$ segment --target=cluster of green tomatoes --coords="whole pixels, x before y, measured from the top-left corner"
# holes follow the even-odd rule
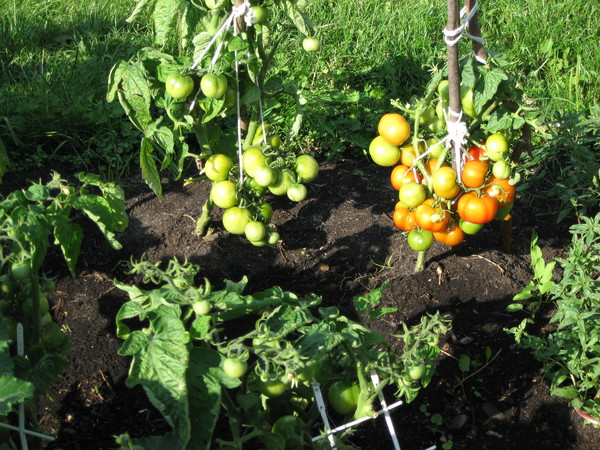
[[[262,133],[257,133],[254,139],[254,144],[243,152],[241,160],[243,177],[232,177],[237,171],[233,160],[227,155],[220,153],[213,154],[205,161],[204,174],[213,182],[210,193],[210,198],[214,205],[224,209],[222,220],[224,228],[232,234],[243,235],[255,246],[263,246],[276,243],[279,239],[279,233],[269,224],[274,210],[264,197],[269,192],[276,196],[286,196],[292,201],[301,203],[307,196],[306,184],[314,180],[319,173],[319,165],[312,156],[305,154],[299,156],[289,155],[281,156],[278,151],[279,139],[278,135],[268,135],[264,139]]]

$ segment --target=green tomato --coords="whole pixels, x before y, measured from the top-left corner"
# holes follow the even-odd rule
[[[200,84],[200,88],[203,94],[208,98],[218,99],[223,97],[227,91],[228,83],[227,79],[223,74],[216,76],[212,74],[205,74],[202,78]]]
[[[280,235],[278,232],[274,231],[270,231],[268,234],[268,238],[267,239],[269,244],[276,244],[280,239]]]
[[[449,103],[449,84],[448,80],[442,80],[439,84],[437,88],[438,93],[440,97],[445,103]]]
[[[485,147],[486,154],[490,160],[497,162],[505,159],[508,153],[508,143],[506,139],[503,134],[499,133],[494,133],[489,136],[486,140]]]
[[[445,146],[444,144],[440,144],[440,139],[435,137],[427,140],[427,150],[431,149],[430,157],[433,158],[438,158],[441,156],[443,149],[444,151]]]
[[[222,181],[214,182],[211,188],[210,196],[216,206],[225,209],[230,208],[238,204],[237,187],[236,183],[229,180],[224,180]]]
[[[461,218],[459,221],[459,226],[465,234],[473,235],[480,231],[483,228],[484,224],[477,224],[466,221],[465,220]]]
[[[33,318],[33,302],[31,297],[28,297],[21,303],[23,312],[26,317]],[[44,294],[40,294],[39,307],[39,316],[42,317],[49,313],[49,303],[47,298]]]
[[[419,123],[422,125],[427,125],[431,123],[435,120],[436,116],[436,112],[433,106],[429,105],[422,113],[420,117]]]
[[[272,427],[271,432],[277,434],[284,436],[285,440],[285,450],[298,450],[306,448],[305,446],[303,437],[306,429],[306,425],[299,417],[292,415],[285,415],[276,420]]]
[[[251,8],[253,12],[253,23],[260,24],[261,24],[267,21],[267,12],[265,8],[259,5],[255,6],[252,6]]]
[[[235,378],[240,378],[246,373],[247,369],[247,363],[237,358],[229,357],[223,361],[223,369],[226,374],[230,377]]]
[[[11,279],[9,275],[3,274],[5,275],[0,276],[0,292],[6,296],[6,298],[10,297],[16,290],[16,285],[15,281]]]
[[[229,176],[229,172],[233,166],[233,161],[227,155],[221,154],[212,154],[206,161],[204,169],[207,176],[210,180],[215,181],[222,181],[227,180]]]
[[[264,186],[259,185],[254,178],[250,177],[249,177],[245,179],[244,184],[246,190],[251,191],[251,192],[254,196],[259,198],[263,196],[264,195],[266,191],[266,187]]]
[[[167,76],[165,83],[165,87],[168,94],[175,99],[180,99],[184,98],[188,96],[192,93],[194,87],[194,83],[193,79],[189,76],[183,76],[178,73],[172,73]]]
[[[432,132],[433,133],[435,133],[445,128],[446,124],[445,120],[437,118],[435,118],[432,122],[426,125],[428,130]]]
[[[334,410],[340,414],[345,415],[354,413],[357,407],[359,394],[360,394],[360,388],[358,384],[347,385],[341,381],[335,381],[328,390],[328,400]]]
[[[416,380],[418,380],[422,378],[425,372],[425,365],[423,364],[418,364],[414,366],[413,366],[408,369],[408,373],[411,379]]]
[[[269,191],[273,194],[279,196],[286,194],[288,189],[292,183],[292,179],[289,173],[285,170],[276,170],[277,176],[277,180],[272,185],[268,186]]]
[[[23,281],[29,279],[31,272],[31,267],[29,262],[25,261],[21,262],[17,262],[12,264],[11,269],[11,273],[13,278],[17,281]]]
[[[463,110],[465,114],[474,119],[477,119],[478,117],[475,110],[473,98],[474,94],[473,95],[473,90],[462,85],[460,89],[461,105]]]
[[[307,37],[303,39],[302,44],[303,49],[307,52],[314,52],[319,50],[320,48],[320,42],[316,39],[311,37]]]
[[[253,147],[255,146],[249,148],[243,153],[242,158],[242,166],[244,170],[249,176],[254,177],[257,170],[259,168],[266,166],[267,162],[267,158],[259,147]]]
[[[273,211],[273,209],[269,203],[265,201],[262,201],[259,205],[259,209],[258,213],[260,218],[261,218],[264,223],[269,223],[272,217]]]
[[[389,143],[381,136],[376,136],[371,142],[369,146],[369,153],[373,161],[378,165],[386,167],[389,167],[397,164],[401,156],[401,152],[399,148]]]
[[[299,183],[291,184],[287,190],[287,195],[289,199],[295,202],[300,202],[304,200],[307,196],[307,188],[303,184]]]
[[[420,230],[416,229],[409,232],[407,239],[409,245],[412,250],[417,251],[424,251],[428,250],[431,246],[433,242],[433,235],[431,231],[425,230]]]
[[[209,301],[205,299],[199,299],[201,300],[196,300],[192,305],[194,311],[197,316],[202,316],[206,315],[211,311],[212,307],[210,301]]]
[[[254,177],[256,181],[260,186],[267,187],[273,185],[277,180],[278,176],[277,171],[270,167],[266,165],[259,167],[254,170]]]
[[[222,222],[225,229],[232,234],[241,235],[245,234],[245,228],[248,223],[251,219],[251,214],[249,210],[245,208],[241,208],[237,206],[234,206],[224,211],[222,219]]]
[[[319,172],[319,165],[315,158],[310,155],[305,154],[300,156],[296,159],[295,166],[295,171],[299,178],[299,182],[305,182],[305,183],[313,181],[317,176]]]
[[[267,234],[267,230],[265,226],[262,222],[258,221],[251,221],[246,224],[245,231],[245,235],[248,240],[252,242],[263,241]]]
[[[426,198],[426,192],[424,188],[421,184],[414,182],[409,182],[407,183],[403,183],[399,191],[399,199],[405,206],[409,208],[413,208],[419,206]]]
[[[278,397],[285,393],[289,385],[279,377],[264,380],[260,380],[258,386],[261,393],[267,397],[271,398]]]
[[[510,177],[511,173],[510,165],[505,161],[504,160],[500,160],[495,162],[492,168],[492,172],[495,177],[501,179],[505,179]]]

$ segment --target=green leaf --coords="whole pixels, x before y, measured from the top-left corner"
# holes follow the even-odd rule
[[[116,240],[114,231],[117,227],[113,226],[113,216],[114,214],[110,204],[105,198],[98,195],[86,194],[79,197],[74,203],[74,207],[84,212],[91,220],[95,222],[99,229],[113,249],[118,250],[122,248],[121,244]]]
[[[141,63],[129,64],[126,69],[122,73],[122,89],[117,92],[119,100],[129,118],[136,127],[144,132],[145,127],[153,121],[150,113],[151,99],[151,95],[148,81],[146,76],[146,72]]]
[[[180,9],[181,10],[184,0],[155,0],[154,10],[152,16],[154,23],[155,41],[159,46],[163,46],[168,43],[169,36],[177,32],[177,20]]]
[[[554,395],[570,399],[576,398],[579,394],[579,391],[574,387],[558,388],[552,388],[551,386],[551,394]]]
[[[219,374],[223,372],[220,368],[221,362],[221,355],[216,351],[205,348],[194,348],[190,354],[189,368],[186,374],[186,381],[188,388],[188,396],[187,400],[191,427],[191,434],[188,448],[209,449],[212,440],[212,436],[221,408],[221,386]]]
[[[241,99],[241,103],[247,105],[249,105],[258,102],[261,97],[261,91],[259,87],[255,85],[251,87],[246,91]]]
[[[12,406],[34,396],[34,385],[30,382],[7,375],[0,376],[0,414],[5,414],[11,411]]]
[[[306,3],[301,1],[293,0],[284,0],[282,4],[285,14],[289,17],[292,22],[301,33],[307,36],[311,35],[311,31],[315,28],[313,24],[308,17],[304,12]]]
[[[459,368],[462,372],[468,372],[470,369],[471,364],[471,360],[469,356],[465,354],[460,355],[458,364]]]
[[[120,445],[119,450],[155,450],[176,449],[181,448],[181,444],[173,433],[169,433],[161,436],[153,436],[133,439],[127,434],[120,435],[115,437],[116,443]]]
[[[523,310],[523,305],[519,303],[510,303],[506,308],[507,311],[510,312],[517,312]],[[529,298],[528,296],[527,298]]]
[[[130,336],[134,336],[126,348],[121,350],[133,355],[129,375],[126,381],[128,388],[139,384],[143,386],[150,401],[161,413],[172,427],[180,442],[186,443],[190,440],[191,430],[188,408],[186,376],[189,360],[188,335],[174,308],[166,306],[160,306],[149,314],[150,328],[142,332],[135,332]]]
[[[142,172],[142,177],[160,200],[162,200],[162,188],[160,180],[160,177],[156,163],[152,155],[153,147],[151,141],[144,137],[142,140],[140,151],[140,165]]]
[[[495,97],[499,86],[503,81],[508,80],[507,74],[501,69],[496,68],[484,73],[483,82],[484,80],[484,87],[482,92],[477,91],[474,96],[474,104],[476,112],[480,112],[488,101],[489,101]]]
[[[108,88],[106,98],[107,102],[113,102],[119,88],[119,86],[123,79],[123,77],[126,72],[128,68],[128,63],[122,60],[120,60],[113,65],[109,74],[108,84]]]
[[[80,252],[83,239],[83,230],[79,224],[71,223],[68,218],[61,215],[53,217],[52,223],[54,230],[54,235],[56,243],[60,245],[63,255],[73,279],[76,277],[75,268]]]

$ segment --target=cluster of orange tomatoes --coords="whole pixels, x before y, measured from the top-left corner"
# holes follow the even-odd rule
[[[395,206],[393,217],[395,226],[408,233],[408,244],[414,251],[426,251],[434,240],[453,246],[462,242],[465,236],[477,233],[485,223],[509,217],[515,195],[515,188],[510,179],[509,145],[504,135],[498,133],[490,134],[484,143],[471,146],[468,152],[464,152],[460,175],[446,160],[445,143],[437,138],[418,141],[417,147],[405,144],[411,134],[411,127],[402,114],[388,113],[381,117],[378,126],[379,135],[370,144],[369,153],[375,164],[393,168],[390,177],[391,184],[398,191],[399,199]]]

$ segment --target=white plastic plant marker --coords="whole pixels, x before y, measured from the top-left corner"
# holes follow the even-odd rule
[[[313,390],[317,404],[318,409],[323,421],[325,428],[326,435],[332,450],[338,450],[335,444],[334,433],[331,429],[327,415],[327,413],[319,383],[313,379],[312,384]],[[315,442],[323,438],[323,436],[318,436],[314,438],[311,441]]]
[[[55,440],[54,437],[46,435],[25,429],[25,418],[24,403],[19,403],[19,426],[17,427],[7,424],[0,424],[1,427],[19,432],[21,447],[24,450],[28,450],[26,435],[28,435],[51,441]],[[23,325],[19,322],[16,327],[17,353],[20,357],[24,356],[24,336]]]

